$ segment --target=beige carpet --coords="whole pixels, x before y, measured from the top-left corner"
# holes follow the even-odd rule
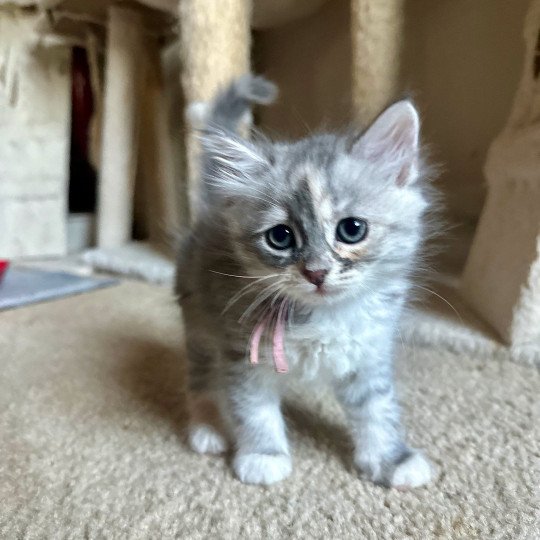
[[[383,489],[358,478],[352,470],[347,439],[340,414],[331,400],[314,395],[311,409],[292,407],[289,412],[295,460],[294,474],[286,481],[269,489],[243,485],[232,477],[226,458],[196,456],[186,449],[181,435],[185,422],[178,314],[167,290],[144,284],[127,283],[114,288],[51,303],[0,314],[0,539],[104,538],[177,538],[198,539],[275,538],[376,539],[431,538],[496,539],[539,538],[539,373],[529,366],[487,358],[479,360],[426,348],[404,349],[398,362],[400,385],[412,444],[423,446],[439,469],[438,478],[430,487],[407,493]]]

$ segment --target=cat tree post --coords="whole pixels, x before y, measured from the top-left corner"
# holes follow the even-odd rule
[[[139,88],[141,57],[144,53],[144,36],[141,13],[119,5],[111,5],[108,11],[108,29],[101,162],[99,189],[98,247],[117,247],[126,243],[131,239],[134,183],[137,158],[137,139],[138,123],[137,106],[139,95]]]
[[[234,78],[248,71],[250,66],[250,49],[251,39],[250,32],[251,0],[221,0],[210,8],[206,0],[180,0],[179,4],[181,47],[183,62],[182,82],[187,107],[196,102],[203,102],[211,100],[219,88],[225,85]],[[188,164],[188,195],[191,204],[196,189],[197,175],[197,142],[192,131],[186,137]],[[192,209],[195,205],[189,204]]]
[[[159,45],[154,37],[149,37],[146,41],[147,56],[149,65],[145,69],[146,74],[142,96],[140,140],[140,163],[144,184],[146,215],[148,226],[149,240],[153,245],[166,246],[170,244],[171,238],[179,231],[179,217],[178,198],[176,190],[179,179],[175,177],[172,148],[168,131],[165,86],[162,70]]]
[[[400,52],[402,40],[404,13],[403,15],[403,0],[351,0],[352,75],[352,98],[355,115],[359,122],[366,123],[372,120],[391,100],[395,99],[400,68]]]
[[[524,70],[508,124],[493,143],[488,154],[485,171],[488,182],[488,194],[462,278],[462,292],[471,305],[489,322],[510,345],[513,353],[532,362],[540,362],[534,353],[540,341],[540,162],[538,151],[540,147],[540,68],[538,64],[540,25],[540,0],[534,0],[528,13],[525,30],[526,50]]]

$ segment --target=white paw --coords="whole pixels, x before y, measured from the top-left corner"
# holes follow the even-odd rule
[[[233,466],[237,476],[243,483],[268,485],[279,481],[285,478],[291,473],[292,467],[290,456],[284,455],[250,454],[237,454],[234,459]]]
[[[224,436],[211,426],[207,424],[194,424],[189,427],[188,439],[190,446],[195,452],[203,454],[219,454],[225,452],[227,449],[227,442]]]
[[[414,451],[406,460],[401,463],[393,470],[389,480],[389,486],[401,489],[415,488],[427,484],[430,480],[432,476],[432,467],[426,458],[421,453]]]

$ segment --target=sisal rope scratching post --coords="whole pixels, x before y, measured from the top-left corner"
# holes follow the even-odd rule
[[[403,12],[403,0],[351,0],[352,75],[352,97],[354,112],[357,120],[362,124],[369,122],[396,96],[397,87],[400,69],[400,55],[402,39],[404,17]]]
[[[144,54],[144,34],[141,14],[134,10],[117,5],[111,5],[109,11],[103,125],[100,180],[99,187],[98,247],[116,247],[127,243],[131,238],[131,232],[133,212],[133,197],[137,158],[138,107],[140,74],[141,58]]]
[[[250,32],[251,0],[222,0],[210,8],[206,0],[180,0],[179,6],[181,45],[181,53],[183,57],[183,68],[182,81],[187,107],[198,102],[206,102],[212,99],[217,90],[250,69],[250,51],[251,37]],[[188,194],[192,211],[194,207],[193,198],[197,188],[197,142],[191,130],[186,137],[188,168]]]
[[[140,166],[144,182],[145,206],[150,243],[157,246],[169,246],[172,239],[179,229],[178,197],[176,187],[178,180],[175,176],[172,148],[167,123],[167,104],[164,79],[161,67],[160,48],[155,37],[149,36],[145,42],[148,64],[145,70],[145,83],[142,92],[141,122],[140,137]]]
[[[539,54],[538,37],[540,29],[540,0],[533,0],[525,26],[526,52],[523,73],[508,123],[489,150],[485,171],[488,182],[488,194],[462,279],[462,293],[467,300],[498,332],[517,354],[533,358],[540,342],[540,161],[538,153],[540,142],[540,71],[537,60]]]

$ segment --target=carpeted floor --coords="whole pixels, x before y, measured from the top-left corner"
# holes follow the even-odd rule
[[[428,348],[404,349],[397,363],[401,392],[412,444],[424,447],[439,469],[438,479],[427,488],[405,493],[376,487],[357,477],[352,469],[347,438],[342,419],[331,398],[312,395],[288,408],[295,459],[295,472],[284,483],[268,488],[241,485],[232,475],[225,458],[196,456],[186,448],[181,434],[185,423],[185,406],[181,391],[183,374],[178,314],[167,290],[139,283],[125,283],[119,287],[0,314],[0,539],[37,538],[180,538],[245,539],[266,538],[385,539],[396,538],[531,539],[540,537],[539,407],[540,381],[539,371],[524,365],[486,358],[480,360]]]

